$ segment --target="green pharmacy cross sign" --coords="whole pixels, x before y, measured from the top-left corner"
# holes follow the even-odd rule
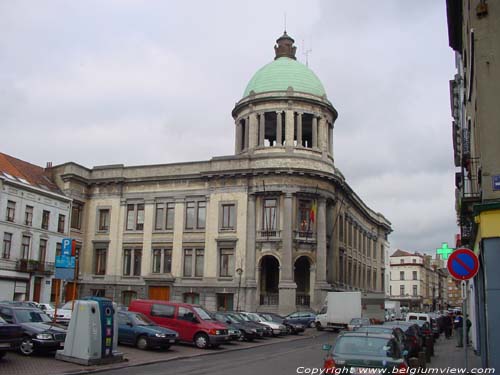
[[[455,249],[449,248],[447,243],[442,243],[442,247],[437,249],[437,254],[441,256],[441,259],[445,260],[449,260],[448,259],[450,255],[454,250]]]

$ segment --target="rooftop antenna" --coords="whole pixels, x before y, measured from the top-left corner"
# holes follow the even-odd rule
[[[306,65],[308,68],[308,59],[309,53],[313,52],[312,51],[312,49],[306,49],[304,40],[302,40],[303,46],[303,55],[305,55],[306,61]]]
[[[285,33],[287,28],[285,27],[287,26],[286,23],[287,22],[286,17],[286,12],[284,12],[284,29]]]

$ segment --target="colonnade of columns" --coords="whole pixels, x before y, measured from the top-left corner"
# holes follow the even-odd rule
[[[290,110],[283,111],[276,111],[275,133],[275,143],[269,146],[304,147],[303,117],[307,114],[312,116],[312,143],[306,147],[332,154],[333,154],[333,125],[327,121],[324,117],[312,114]],[[245,117],[238,118],[235,124],[236,128],[235,137],[235,152],[239,153],[246,150],[265,146],[266,128],[266,114],[271,112],[261,112],[257,113],[253,113]],[[283,135],[283,119],[285,126]]]

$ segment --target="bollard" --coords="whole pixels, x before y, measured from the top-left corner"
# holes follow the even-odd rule
[[[420,351],[418,355],[419,363],[419,367],[423,369],[426,369],[426,356],[425,351]]]
[[[411,357],[409,360],[409,367],[411,368],[415,368],[415,369],[419,367],[419,359],[415,357]]]

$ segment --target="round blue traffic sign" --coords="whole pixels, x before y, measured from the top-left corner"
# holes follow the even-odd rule
[[[479,267],[479,261],[475,253],[468,249],[464,248],[460,248],[452,252],[448,259],[447,268],[452,277],[459,280],[467,280],[473,278],[477,274]]]

